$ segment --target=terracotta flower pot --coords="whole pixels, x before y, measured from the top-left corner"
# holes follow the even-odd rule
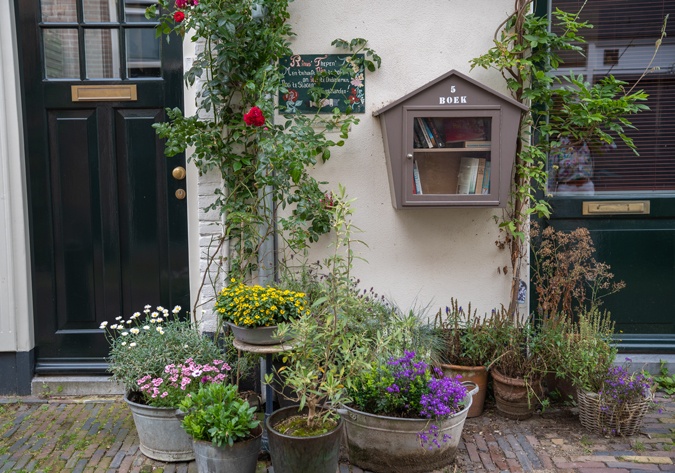
[[[471,418],[479,416],[483,413],[484,403],[488,385],[488,370],[483,366],[466,366],[446,364],[441,364],[440,366],[445,376],[454,377],[460,374],[462,382],[467,381],[475,383],[478,387],[478,391],[473,397],[471,408],[469,409],[467,417]]]
[[[497,410],[503,415],[508,418],[516,420],[522,420],[530,418],[534,412],[538,404],[538,398],[542,392],[540,379],[527,381],[522,378],[511,378],[501,374],[497,369],[492,370],[493,385]],[[535,396],[530,395],[531,391]]]

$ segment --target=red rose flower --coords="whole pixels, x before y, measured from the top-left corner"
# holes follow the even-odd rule
[[[265,118],[260,108],[255,106],[250,109],[248,113],[244,114],[243,118],[245,123],[248,125],[260,127],[265,124]]]
[[[176,11],[175,13],[174,11],[173,17],[175,22],[178,23],[182,22],[185,18],[185,14],[184,13],[180,11]]]

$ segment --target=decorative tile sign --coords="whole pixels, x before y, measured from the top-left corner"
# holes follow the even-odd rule
[[[365,113],[365,75],[363,66],[352,63],[352,55],[325,54],[323,55],[297,55],[281,58],[280,63],[284,76],[284,85],[287,89],[286,93],[279,93],[279,103],[281,107],[282,113],[317,113],[331,113],[335,106],[344,112],[350,107],[352,113]],[[328,97],[322,100],[320,104],[313,101],[308,91],[319,82],[322,88],[329,91]],[[344,68],[348,68],[349,72],[345,72]],[[328,74],[323,76],[324,71]]]

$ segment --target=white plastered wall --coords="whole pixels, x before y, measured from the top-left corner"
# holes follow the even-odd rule
[[[27,352],[34,347],[32,303],[29,271],[30,265],[28,235],[28,215],[25,184],[26,180],[24,160],[18,62],[13,5],[12,1],[1,1],[0,6],[0,17],[7,19],[0,30],[0,352]]]
[[[495,241],[500,237],[494,216],[501,217],[501,209],[467,208],[395,210],[392,206],[380,122],[372,113],[452,69],[465,73],[487,86],[508,94],[499,72],[480,69],[470,70],[469,61],[492,47],[493,33],[513,8],[513,0],[425,0],[418,2],[407,0],[296,0],[290,4],[290,21],[297,35],[292,41],[293,52],[300,54],[342,53],[329,45],[334,39],[363,37],[382,58],[382,69],[366,76],[366,111],[344,147],[333,149],[330,162],[316,166],[314,173],[319,179],[331,182],[330,188],[337,190],[338,183],[345,186],[350,197],[355,198],[353,222],[364,232],[356,236],[368,244],[358,252],[367,262],[356,262],[353,274],[360,279],[362,288],[372,288],[380,294],[391,297],[403,308],[429,305],[431,314],[455,297],[463,306],[470,302],[482,314],[509,301],[510,277],[498,272],[498,268],[510,267],[508,252],[496,248]],[[216,220],[200,211],[215,183],[212,176],[198,177],[195,169],[189,166],[188,191],[191,196],[190,206],[192,297],[196,298],[205,266],[205,244]],[[313,261],[322,255],[331,240],[326,236],[314,247]],[[188,91],[186,95],[186,114],[194,113],[194,96]],[[191,44],[185,44],[186,68],[194,54]],[[201,298],[203,303],[211,295],[207,292]],[[211,304],[205,304],[208,315]]]
[[[292,42],[294,52],[300,54],[338,53],[330,45],[333,39],[363,37],[382,58],[382,69],[365,77],[366,110],[345,146],[334,150],[328,163],[317,166],[316,176],[330,182],[336,190],[338,183],[345,185],[349,196],[356,199],[354,222],[363,232],[359,237],[369,246],[360,250],[367,263],[356,262],[354,273],[364,288],[372,287],[380,294],[391,297],[405,309],[415,304],[437,308],[449,305],[452,296],[465,306],[469,301],[483,314],[502,304],[508,305],[511,278],[498,273],[498,268],[510,267],[508,253],[497,248],[498,230],[494,216],[501,216],[501,209],[460,208],[396,210],[392,207],[380,123],[372,113],[452,69],[457,70],[502,93],[507,93],[499,72],[480,69],[470,70],[469,60],[487,51],[492,45],[494,32],[514,6],[512,0],[370,0],[357,2],[350,0],[297,0],[291,4],[291,22],[297,35]],[[329,240],[324,238],[320,245],[325,247]]]

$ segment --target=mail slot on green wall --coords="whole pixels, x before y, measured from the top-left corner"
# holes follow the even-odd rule
[[[457,71],[453,70],[374,113],[381,121],[393,207],[398,208],[427,207],[505,207],[508,197],[517,141],[519,115],[527,108],[513,99],[492,90]]]

